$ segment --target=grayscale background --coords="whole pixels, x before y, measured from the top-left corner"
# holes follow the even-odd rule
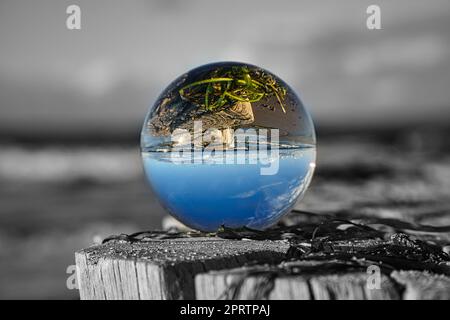
[[[321,140],[324,169],[333,164],[331,160],[358,156],[375,150],[379,162],[393,155],[383,150],[383,142],[396,151],[394,143],[425,152],[446,149],[450,114],[450,4],[449,0],[353,1],[203,1],[192,0],[162,1],[0,0],[0,298],[78,298],[78,291],[66,289],[66,268],[74,263],[73,252],[109,235],[159,228],[164,213],[144,181],[139,152],[139,133],[147,109],[168,83],[187,70],[209,62],[229,60],[248,62],[266,68],[282,78],[298,91],[316,123],[319,151],[317,181],[335,171],[321,171]],[[66,30],[66,6],[78,4],[82,11],[82,30]],[[366,27],[366,7],[377,3],[381,8],[382,30],[369,31]],[[313,192],[305,197],[305,206],[321,211],[321,201],[313,202]],[[396,152],[398,162],[409,162],[405,153]],[[351,177],[345,183],[352,184]]]

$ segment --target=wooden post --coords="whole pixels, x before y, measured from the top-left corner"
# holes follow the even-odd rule
[[[213,270],[227,269],[239,267],[249,263],[277,263],[284,257],[289,245],[281,241],[250,241],[228,240],[216,238],[179,238],[181,239],[157,240],[131,243],[120,241],[113,241],[79,251],[75,255],[80,293],[81,299],[195,299],[194,280],[195,275]]]
[[[330,260],[288,261],[280,262],[286,255],[289,245],[283,241],[273,241],[231,240],[216,238],[181,238],[166,240],[153,240],[142,242],[111,241],[104,244],[87,248],[76,253],[77,273],[81,299],[258,299],[314,299],[318,300],[339,299],[450,299],[450,277],[419,271],[394,271],[388,276],[382,273],[379,288],[370,288],[367,284],[368,276],[366,272],[329,270]]]
[[[204,234],[192,232],[165,233],[152,232],[112,237],[106,243],[81,250],[75,254],[80,295],[82,299],[339,299],[450,299],[450,259],[445,249],[448,244],[448,228],[415,225],[397,220],[371,217],[358,219],[358,223],[343,219],[324,218],[306,212],[300,223],[261,232],[245,228],[217,230],[217,237],[208,237]]]

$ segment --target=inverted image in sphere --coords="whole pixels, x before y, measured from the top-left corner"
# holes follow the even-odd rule
[[[161,203],[175,218],[192,228],[204,231],[215,231],[221,226],[237,228],[245,226],[256,229],[264,229],[276,223],[284,214],[288,213],[305,192],[311,179],[315,165],[315,135],[312,121],[296,93],[283,80],[266,70],[249,64],[233,62],[221,62],[201,66],[182,75],[172,82],[161,94],[146,116],[141,135],[141,148],[145,172],[150,184]]]

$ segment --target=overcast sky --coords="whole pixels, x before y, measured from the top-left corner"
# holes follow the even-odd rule
[[[224,60],[244,61],[267,68],[282,78],[298,91],[317,123],[343,126],[401,124],[424,121],[448,121],[450,112],[450,0],[360,1],[229,1],[193,0],[165,1],[49,1],[1,0],[0,5],[0,126],[5,130],[28,131],[116,130],[140,127],[148,108],[168,83],[187,70],[205,63]],[[66,7],[71,4],[79,4],[82,11],[82,31],[66,30]],[[366,27],[366,7],[373,2],[381,6],[382,30],[369,31]]]

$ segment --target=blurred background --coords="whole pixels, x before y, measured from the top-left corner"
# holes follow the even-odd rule
[[[323,211],[352,207],[361,203],[379,203],[380,199],[399,199],[413,206],[418,203],[449,202],[450,161],[448,140],[450,111],[450,1],[444,0],[360,1],[222,1],[192,0],[162,1],[1,0],[0,5],[0,298],[50,298],[77,299],[79,293],[66,287],[67,267],[74,264],[74,251],[100,241],[108,235],[160,228],[163,211],[144,180],[139,153],[139,133],[147,110],[165,86],[182,73],[201,64],[226,60],[249,62],[274,72],[297,90],[315,121],[319,148],[317,175],[304,201],[298,204],[299,208]],[[73,3],[81,7],[81,30],[68,30],[66,8]],[[381,7],[381,30],[368,30],[366,9],[372,3]],[[405,175],[414,178],[405,185]]]

